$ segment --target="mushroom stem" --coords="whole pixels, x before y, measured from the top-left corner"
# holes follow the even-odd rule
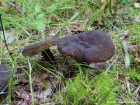
[[[48,50],[42,51],[42,54],[45,59],[45,60],[49,62],[49,61],[54,63],[55,64],[56,64],[55,60],[56,61],[51,51],[49,50],[51,49],[46,49]]]

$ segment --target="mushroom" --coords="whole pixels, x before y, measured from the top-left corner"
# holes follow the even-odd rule
[[[95,30],[90,30],[92,31],[88,31],[78,34],[70,35],[65,37],[61,39],[57,37],[49,39],[50,40],[40,42],[36,44],[32,44],[25,47],[22,52],[24,56],[27,56],[34,55],[44,50],[44,49],[46,50],[51,46],[53,45],[57,45],[59,51],[63,56],[66,55],[73,57],[77,62],[81,63],[83,62],[87,62],[88,64],[92,63],[103,62],[110,59],[114,54],[115,52],[115,47],[110,37],[105,33],[101,31]]]
[[[110,59],[114,54],[115,52],[115,47],[111,39],[106,33],[100,31],[94,30],[90,30],[92,31],[88,31],[78,34],[67,36],[61,39],[59,38],[52,38],[48,40],[40,42],[36,44],[32,44],[28,46],[25,47],[22,52],[24,56],[28,56],[37,54],[38,53],[45,50],[46,52],[49,48],[50,47],[54,45],[57,45],[59,51],[63,56],[67,55],[73,57],[77,62],[81,63],[85,62],[89,64],[92,63],[103,62]],[[56,87],[54,87],[52,91],[52,94],[56,89]],[[49,54],[47,51],[46,53],[49,55]],[[51,98],[53,94],[52,95],[50,95]]]
[[[81,63],[82,62],[87,62],[88,64],[92,63],[103,62],[110,59],[114,54],[115,52],[115,47],[110,37],[105,33],[101,31],[95,30],[90,30],[92,31],[87,31],[79,34],[67,36],[67,37],[62,38],[58,45],[58,50],[63,54],[61,55],[66,55],[66,54],[74,58],[77,62]]]
[[[6,90],[5,87],[8,85],[9,81],[9,70],[1,65],[0,66],[0,94],[3,90],[4,88],[5,90],[3,91],[6,92],[7,91],[7,87]]]

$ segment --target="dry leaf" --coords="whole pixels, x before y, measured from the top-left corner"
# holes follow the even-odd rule
[[[17,11],[20,12],[22,11],[16,6],[18,6],[16,2],[12,2],[8,4],[11,4],[7,7],[11,8],[13,5]]]
[[[128,49],[130,53],[131,53],[135,55],[137,47],[139,46],[135,45],[131,45],[126,47],[128,48]]]
[[[140,8],[140,4],[138,3],[134,3],[134,7],[139,8]]]
[[[80,31],[84,31],[83,25],[80,23],[76,23],[76,25],[72,27],[74,28],[70,31],[76,31],[74,32]]]
[[[134,98],[135,96],[134,100],[137,100],[135,99],[140,100],[140,85],[135,91],[133,94]]]
[[[140,22],[140,13],[139,11],[139,15],[134,18],[136,19],[133,19],[137,22]]]

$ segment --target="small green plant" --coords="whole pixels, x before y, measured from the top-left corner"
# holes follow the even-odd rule
[[[35,6],[35,17],[36,17],[33,23],[35,23],[36,26],[39,32],[44,32],[46,26],[45,23],[46,23],[45,20],[45,16],[41,9],[41,5],[37,4]]]

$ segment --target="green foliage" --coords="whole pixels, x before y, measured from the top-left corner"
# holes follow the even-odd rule
[[[66,92],[60,92],[62,93],[57,95],[58,102],[65,105],[70,103],[74,105],[83,104],[83,105],[96,104],[101,104],[105,105],[108,104],[117,103],[116,94],[116,89],[115,91],[117,84],[111,79],[113,76],[105,74],[107,73],[103,73],[101,74],[95,78],[92,79],[88,78],[81,78],[80,74],[78,74],[74,81],[70,80],[66,81]]]
[[[36,16],[35,14],[36,18],[34,22],[35,23],[37,28],[40,32],[45,30],[45,25],[46,27],[45,22],[45,18],[44,14],[41,10],[41,6],[38,4],[36,4],[35,7],[35,12]]]
[[[128,3],[128,0],[117,0],[120,2],[124,4]]]

